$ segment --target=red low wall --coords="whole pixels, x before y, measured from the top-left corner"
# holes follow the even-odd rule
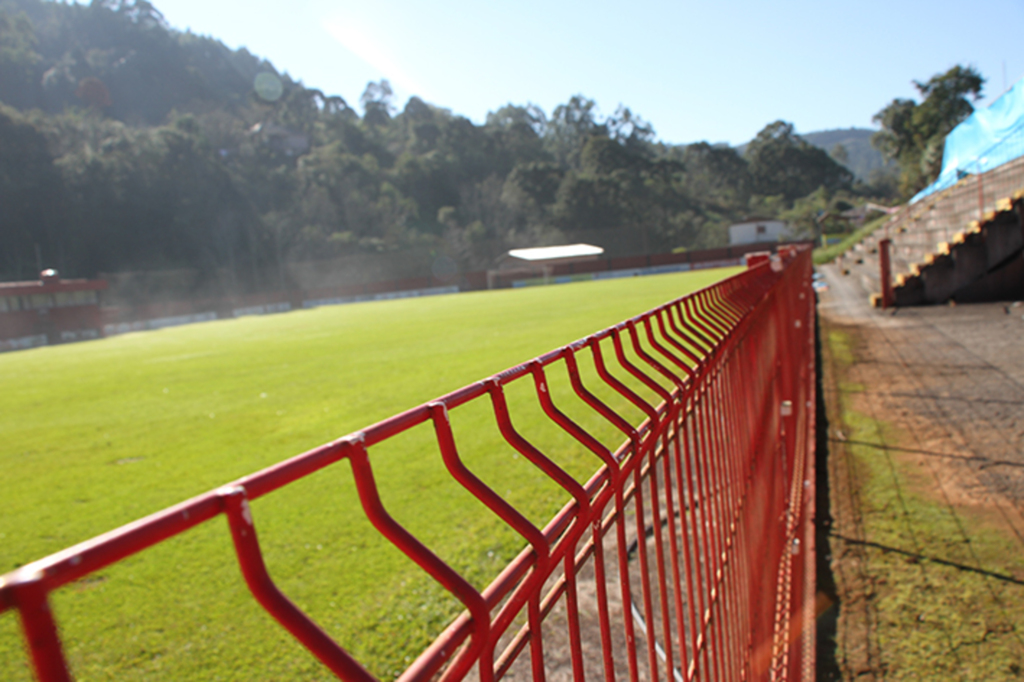
[[[774,252],[779,247],[786,244],[814,245],[812,241],[804,241],[768,243],[763,242],[676,253],[665,253],[615,258],[602,258],[574,263],[556,265],[551,267],[550,274],[555,277],[619,270],[624,270],[680,264],[698,265],[704,263],[741,258],[747,253],[766,250]],[[524,275],[520,272],[500,274],[493,281],[498,288],[510,286],[512,281],[524,279]]]
[[[418,277],[372,282],[362,284],[301,290],[266,292],[219,299],[182,300],[133,306],[92,307],[92,313],[77,312],[72,308],[53,309],[59,324],[48,323],[51,329],[102,329],[105,325],[136,322],[214,312],[220,318],[231,318],[237,309],[288,304],[294,309],[302,307],[303,301],[347,297],[457,285],[463,291],[488,289],[487,271],[472,271],[461,274],[456,280],[443,280],[433,277]],[[605,258],[554,266],[551,271],[554,276],[562,276],[678,264],[697,264],[742,257],[746,253],[778,248],[781,244],[757,243],[678,253],[666,253],[617,258]],[[46,333],[35,310],[0,314],[0,338],[8,339]],[[511,286],[512,279],[522,279],[522,274],[496,278],[494,284],[499,287]]]

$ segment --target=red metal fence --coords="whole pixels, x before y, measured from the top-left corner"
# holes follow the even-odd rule
[[[809,679],[814,670],[814,314],[810,251],[793,248],[724,281],[201,496],[21,568],[0,578],[0,610],[17,609],[37,676],[45,681],[70,679],[48,595],[60,587],[222,514],[226,515],[242,574],[258,603],[342,680],[374,680],[372,675],[281,592],[267,574],[249,507],[250,501],[346,458],[350,463],[363,510],[377,530],[462,603],[466,608],[400,677],[404,681],[527,678],[665,680]],[[449,475],[525,539],[525,549],[481,592],[391,517],[377,494],[371,451],[375,445],[430,422]],[[470,471],[456,447],[448,412],[475,400],[489,402],[503,439],[570,495],[572,500],[541,529]],[[575,480],[515,429],[505,395],[515,381],[531,384],[540,407],[550,420],[604,463],[588,481]],[[622,446],[611,451],[553,402],[547,383],[554,372],[566,372],[576,398],[622,434]],[[592,362],[601,383],[645,414],[641,423],[631,423],[582,380],[578,362]],[[629,384],[658,397],[653,403]]]

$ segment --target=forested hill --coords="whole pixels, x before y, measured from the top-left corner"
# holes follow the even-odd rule
[[[273,66],[242,49],[234,52],[215,39],[169,30],[160,13],[148,1],[120,2],[105,0],[86,5],[28,0],[4,0],[0,5],[0,39],[3,51],[0,72],[0,93],[5,103],[20,109],[36,108],[55,115],[70,107],[96,107],[107,117],[135,125],[156,125],[162,123],[173,109],[200,110],[226,108],[234,112],[246,104],[256,75],[263,71],[275,72]]]
[[[887,162],[880,151],[874,148],[871,141],[877,130],[850,127],[846,129],[834,129],[801,133],[800,137],[811,144],[824,150],[836,161],[850,170],[856,178],[862,181],[878,180],[882,176],[894,177],[897,171],[895,162],[891,160]],[[743,156],[749,143],[736,147],[737,152]]]
[[[892,161],[886,162],[881,152],[872,146],[871,140],[877,131],[863,128],[850,128],[819,131],[801,134],[807,141],[827,151],[835,159],[850,169],[856,177],[866,180],[872,177],[873,173],[885,170],[895,174],[896,164]]]
[[[623,106],[609,117],[598,116],[593,102],[579,95],[548,113],[532,105],[509,105],[490,114],[483,126],[415,97],[399,106],[386,81],[368,84],[359,104],[332,97],[277,72],[271,64],[242,50],[231,51],[218,41],[172,30],[146,0],[95,0],[90,6],[34,0],[0,0],[0,279],[31,278],[40,264],[58,267],[66,277],[127,270],[185,268],[210,273],[227,271],[241,291],[284,286],[282,262],[415,249],[447,254],[465,270],[485,267],[506,249],[578,240],[601,244],[613,255],[715,245],[725,241],[728,223],[749,214],[783,215],[806,234],[821,226],[820,216],[888,189],[854,182],[852,173],[781,121],[768,124],[742,155],[728,148],[701,143],[681,147],[659,143],[651,125]]]

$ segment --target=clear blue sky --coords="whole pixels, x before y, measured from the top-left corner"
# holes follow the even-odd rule
[[[605,116],[622,103],[654,125],[658,138],[675,144],[702,140],[742,144],[767,123],[780,118],[792,122],[800,132],[843,127],[871,127],[871,116],[895,97],[916,96],[911,80],[923,80],[958,63],[976,66],[987,79],[984,104],[1003,91],[1004,81],[1009,85],[1024,76],[1024,50],[1010,35],[1024,25],[1024,0],[921,1],[885,0],[837,3],[826,0],[710,2],[636,0],[630,4],[599,0],[498,2],[377,0],[360,2],[316,0],[154,0],[172,27],[219,38],[232,48],[245,47],[307,85],[343,97],[355,108],[367,81],[388,78],[401,108],[412,94],[478,122],[504,103],[535,103],[549,113],[575,93],[594,99]]]

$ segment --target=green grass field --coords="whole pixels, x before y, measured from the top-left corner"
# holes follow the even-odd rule
[[[885,224],[890,216],[882,216],[866,224],[848,235],[839,243],[826,247],[813,249],[813,262],[818,266],[829,262],[844,253]]]
[[[352,305],[196,325],[0,355],[0,468],[4,471],[0,512],[0,573],[208,490],[540,354],[736,272],[732,269]],[[192,679],[325,680],[332,676],[257,606],[241,580],[224,520],[219,518],[59,591],[53,598],[68,657],[78,680]],[[287,595],[382,678],[398,673],[460,608],[375,533],[359,509],[348,463],[342,462],[253,503],[255,520],[270,572]],[[370,451],[384,501],[393,515],[479,587],[487,584],[524,544],[447,476],[426,425]],[[566,497],[502,443],[485,400],[452,411],[459,451],[479,475],[541,525]],[[521,431],[582,481],[599,467],[596,458],[583,453],[544,419],[526,381],[509,388],[514,421]],[[0,614],[0,678],[30,680],[15,613]],[[617,437],[570,398],[568,384],[557,371],[550,384],[555,401],[613,446]]]

